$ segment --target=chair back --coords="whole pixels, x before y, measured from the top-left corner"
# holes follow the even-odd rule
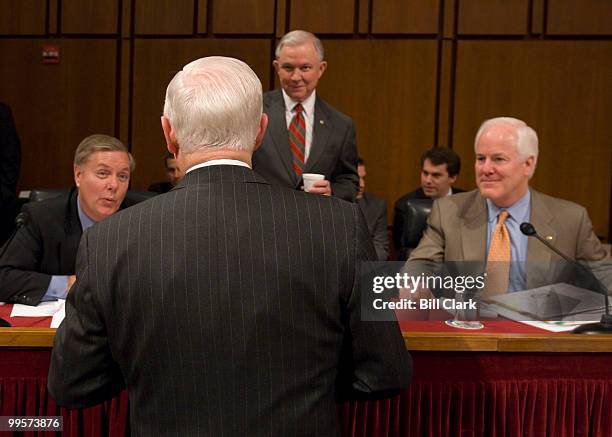
[[[69,188],[42,188],[40,189],[35,189],[31,190],[29,198],[29,202],[37,202],[57,197],[69,191]]]
[[[53,198],[68,192],[71,189],[65,188],[45,188],[43,189],[35,189],[30,192],[29,202],[37,202]],[[125,206],[131,206],[153,197],[157,194],[152,192],[128,190],[125,197]]]
[[[427,226],[427,220],[431,211],[433,200],[429,199],[406,199],[403,220],[404,226],[402,232],[400,252],[398,255],[398,260],[406,260],[413,249],[417,247],[419,243],[424,231]]]

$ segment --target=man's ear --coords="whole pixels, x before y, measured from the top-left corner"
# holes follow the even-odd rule
[[[279,62],[277,61],[279,60],[274,60],[272,63],[276,73],[278,73],[280,66]]]
[[[327,67],[327,62],[325,61],[321,61],[319,65],[319,79],[321,78]]]
[[[260,146],[264,136],[268,123],[268,117],[266,113],[262,113],[262,115],[260,121],[259,128],[255,141],[254,149],[252,150],[256,151]]]
[[[535,165],[535,157],[531,155],[525,160],[525,175],[529,176],[532,172]]]
[[[80,187],[80,182],[82,173],[82,169],[77,165],[73,165],[73,169],[74,175],[75,185],[78,187],[76,188]]]
[[[455,176],[449,177],[449,181],[451,185],[455,183],[457,179],[458,175],[453,175]]]
[[[167,145],[167,148],[169,152],[175,155],[178,153],[178,142],[177,144],[175,133],[171,124],[170,120],[166,117],[162,115],[161,120],[162,128]]]

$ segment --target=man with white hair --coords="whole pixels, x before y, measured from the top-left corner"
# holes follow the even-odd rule
[[[528,222],[550,243],[572,259],[583,261],[602,261],[607,254],[594,233],[587,211],[577,204],[543,194],[529,187],[529,181],[535,170],[538,157],[538,138],[536,132],[523,121],[508,117],[499,117],[485,121],[478,130],[475,140],[475,172],[478,189],[439,199],[434,202],[427,229],[417,248],[411,253],[408,263],[420,261],[487,261],[488,280],[484,295],[517,291],[544,285],[550,281],[550,273],[545,267],[552,261],[561,261],[561,258],[541,243],[524,235],[520,229],[521,223]]]
[[[79,250],[77,281],[66,302],[66,318],[55,336],[48,388],[59,404],[74,407],[90,405],[111,397],[125,386],[129,393],[131,435],[243,436],[339,435],[334,389],[342,393],[387,395],[409,383],[411,362],[396,322],[362,322],[359,286],[360,261],[376,259],[359,206],[332,197],[314,196],[270,184],[251,169],[251,156],[264,134],[268,117],[262,113],[261,81],[245,63],[233,58],[211,57],[193,61],[176,74],[167,88],[162,125],[168,148],[186,174],[175,188],[91,228],[83,236]]]
[[[277,45],[273,65],[278,76],[281,88],[264,94],[264,112],[268,115],[269,125],[261,147],[253,156],[253,168],[269,182],[299,190],[303,185],[302,174],[309,173],[323,174],[324,179],[315,182],[308,192],[323,195],[331,195],[353,202],[358,191],[357,152],[354,127],[351,118],[333,108],[317,95],[316,87],[327,66],[321,41],[312,33],[301,30],[295,30],[283,36]]]

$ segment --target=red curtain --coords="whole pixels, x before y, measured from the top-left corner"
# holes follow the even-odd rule
[[[414,382],[408,390],[390,400],[349,402],[337,406],[343,436],[367,437],[424,436],[494,437],[509,436],[581,436],[612,437],[612,354],[516,354],[465,352],[414,352]],[[64,431],[60,436],[124,436],[129,428],[127,392],[101,405],[81,410],[67,410],[57,407],[45,388],[50,355],[50,350],[4,350],[0,350],[0,415],[64,416]],[[24,436],[51,435],[47,433],[25,432]]]

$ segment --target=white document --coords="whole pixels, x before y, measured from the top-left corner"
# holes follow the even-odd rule
[[[52,321],[50,326],[51,328],[55,328],[59,327],[59,326],[65,317],[65,301],[66,300],[62,299],[57,301],[60,303],[60,307],[57,312],[53,315]]]
[[[64,308],[65,300],[59,300],[57,301],[43,302],[36,306],[31,306],[19,304],[14,304],[10,317],[47,317],[52,316],[60,310]]]
[[[571,331],[578,326],[584,324],[597,322],[598,320],[592,321],[569,322],[563,321],[521,321],[520,323],[526,324],[531,326],[552,332],[564,332]]]

